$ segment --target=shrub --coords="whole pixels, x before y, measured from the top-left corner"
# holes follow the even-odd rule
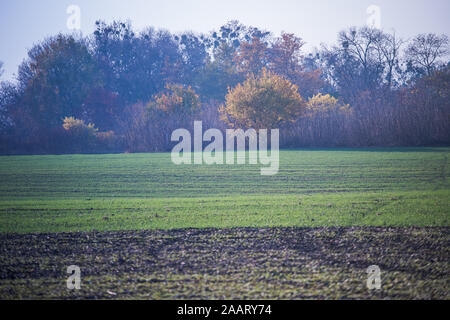
[[[86,125],[84,121],[73,117],[65,117],[63,121],[63,127],[65,131],[68,142],[68,148],[73,152],[82,152],[91,151],[95,145],[96,139],[96,134],[98,130],[94,124],[88,124]]]
[[[312,117],[316,116],[329,117],[332,113],[336,112],[341,113],[350,113],[350,108],[348,104],[340,104],[338,100],[329,94],[323,95],[319,93],[308,99],[305,110],[305,116]]]
[[[172,144],[170,140],[172,131],[180,127],[187,128],[191,128],[195,116],[199,116],[201,108],[199,97],[191,87],[177,84],[168,84],[164,91],[157,94],[145,105],[139,102],[126,108],[127,119],[125,137],[127,150],[134,152],[163,151],[169,151]]]
[[[96,141],[96,152],[103,152],[120,150],[121,149],[123,144],[122,139],[121,139],[115,135],[114,131],[110,130],[112,131],[101,132],[97,132],[95,133]]]
[[[98,129],[96,129],[94,124],[90,124],[86,125],[83,120],[77,119],[73,117],[65,117],[63,121],[63,128],[68,132],[73,135],[78,136],[84,136],[82,135],[90,136],[94,136]]]
[[[339,100],[328,94],[324,95],[320,93],[310,98],[306,104],[304,116],[298,120],[295,124],[289,126],[285,126],[283,132],[282,145],[293,147],[313,146],[318,147],[343,146],[348,144],[350,140],[351,130],[351,123],[352,110],[349,105],[340,103]]]
[[[196,112],[200,110],[200,105],[199,96],[195,92],[190,86],[186,87],[182,85],[176,84],[168,84],[165,91],[154,95],[152,100],[147,104],[147,108],[151,111],[154,110],[158,110],[168,114],[191,114]]]

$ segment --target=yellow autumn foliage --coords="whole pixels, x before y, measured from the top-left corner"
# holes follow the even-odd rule
[[[350,112],[350,108],[348,104],[342,104],[334,97],[328,94],[324,95],[319,93],[308,99],[308,101],[306,105],[305,116],[311,117],[321,115],[326,117],[332,112],[337,112],[348,113]]]
[[[95,126],[94,124],[90,123],[86,125],[84,121],[73,117],[65,117],[63,120],[63,128],[68,132],[76,134],[84,134],[91,135],[95,134],[98,130]]]
[[[278,128],[280,124],[287,122],[294,122],[302,113],[305,106],[305,101],[298,92],[298,87],[282,77],[267,70],[263,69],[260,75],[256,76],[252,74],[245,82],[228,91],[225,104],[220,109],[222,120],[232,127],[240,128],[269,129]]]
[[[166,113],[189,113],[197,111],[200,107],[199,96],[195,92],[190,86],[185,88],[184,86],[177,84],[168,84],[165,91],[155,95],[152,101],[146,106],[150,109],[158,110],[163,111]]]

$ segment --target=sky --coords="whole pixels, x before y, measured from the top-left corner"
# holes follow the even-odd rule
[[[0,0],[0,59],[4,64],[4,73],[0,80],[14,80],[19,65],[27,55],[27,51],[35,44],[47,37],[60,33],[69,33],[74,32],[67,27],[67,22],[74,13],[67,11],[70,5],[77,5],[80,11],[80,30],[84,36],[90,34],[95,30],[95,21],[100,19],[109,22],[116,20],[130,20],[135,30],[139,31],[149,26],[166,29],[172,32],[192,31],[206,33],[217,28],[231,20],[238,20],[242,23],[270,31],[278,36],[282,31],[293,33],[307,41],[306,51],[310,51],[322,43],[331,44],[335,42],[339,31],[352,26],[362,26],[371,21],[379,22],[381,29],[391,32],[395,30],[396,34],[405,39],[409,39],[418,34],[431,32],[450,35],[450,20],[448,16],[450,9],[450,0],[290,0],[133,0]],[[378,11],[367,10],[372,6],[377,6]]]

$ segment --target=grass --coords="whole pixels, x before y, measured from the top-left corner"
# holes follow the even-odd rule
[[[395,149],[301,150],[280,152],[280,172],[274,176],[260,176],[260,165],[173,165],[169,153],[149,154],[23,156],[0,157],[0,232],[17,233],[125,230],[224,227],[324,226],[450,226],[449,204],[450,192],[448,178],[450,148],[401,148]]]
[[[103,231],[122,230],[168,229],[194,227],[199,228],[214,227],[219,228],[242,227],[248,226],[252,227],[297,226],[307,227],[330,226],[446,226],[450,224],[449,203],[449,192],[442,190],[434,192],[409,192],[361,193],[286,195],[266,196],[207,197],[197,198],[168,198],[146,199],[122,198],[111,200],[44,200],[3,202],[1,207],[0,230],[4,232],[17,232],[21,233],[40,232]]]
[[[392,148],[388,149],[341,149],[280,151],[280,172],[274,176],[260,176],[260,165],[173,165],[169,153],[147,154],[21,156],[0,156],[0,299],[268,299],[372,299],[449,299],[450,223],[449,148]],[[367,267],[375,264],[381,268],[382,290],[366,289]],[[67,267],[74,264],[81,268],[81,290],[67,290]]]

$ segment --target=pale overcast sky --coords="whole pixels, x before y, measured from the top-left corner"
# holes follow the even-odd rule
[[[0,80],[9,80],[13,79],[19,65],[33,44],[48,36],[61,32],[70,33],[66,25],[69,15],[66,11],[71,4],[79,6],[81,13],[81,30],[84,35],[93,32],[95,20],[101,19],[108,22],[115,19],[130,20],[137,31],[148,26],[167,29],[173,32],[189,30],[197,32],[208,32],[219,27],[228,21],[236,19],[243,23],[271,31],[278,35],[281,31],[292,32],[303,38],[308,44],[308,50],[323,43],[334,43],[338,31],[351,26],[360,26],[365,24],[369,16],[367,9],[371,4],[380,7],[381,28],[388,31],[394,30],[402,37],[409,38],[419,33],[432,32],[449,35],[450,27],[450,0],[272,0],[184,0],[67,0],[0,0],[0,61],[4,62],[5,73]]]

